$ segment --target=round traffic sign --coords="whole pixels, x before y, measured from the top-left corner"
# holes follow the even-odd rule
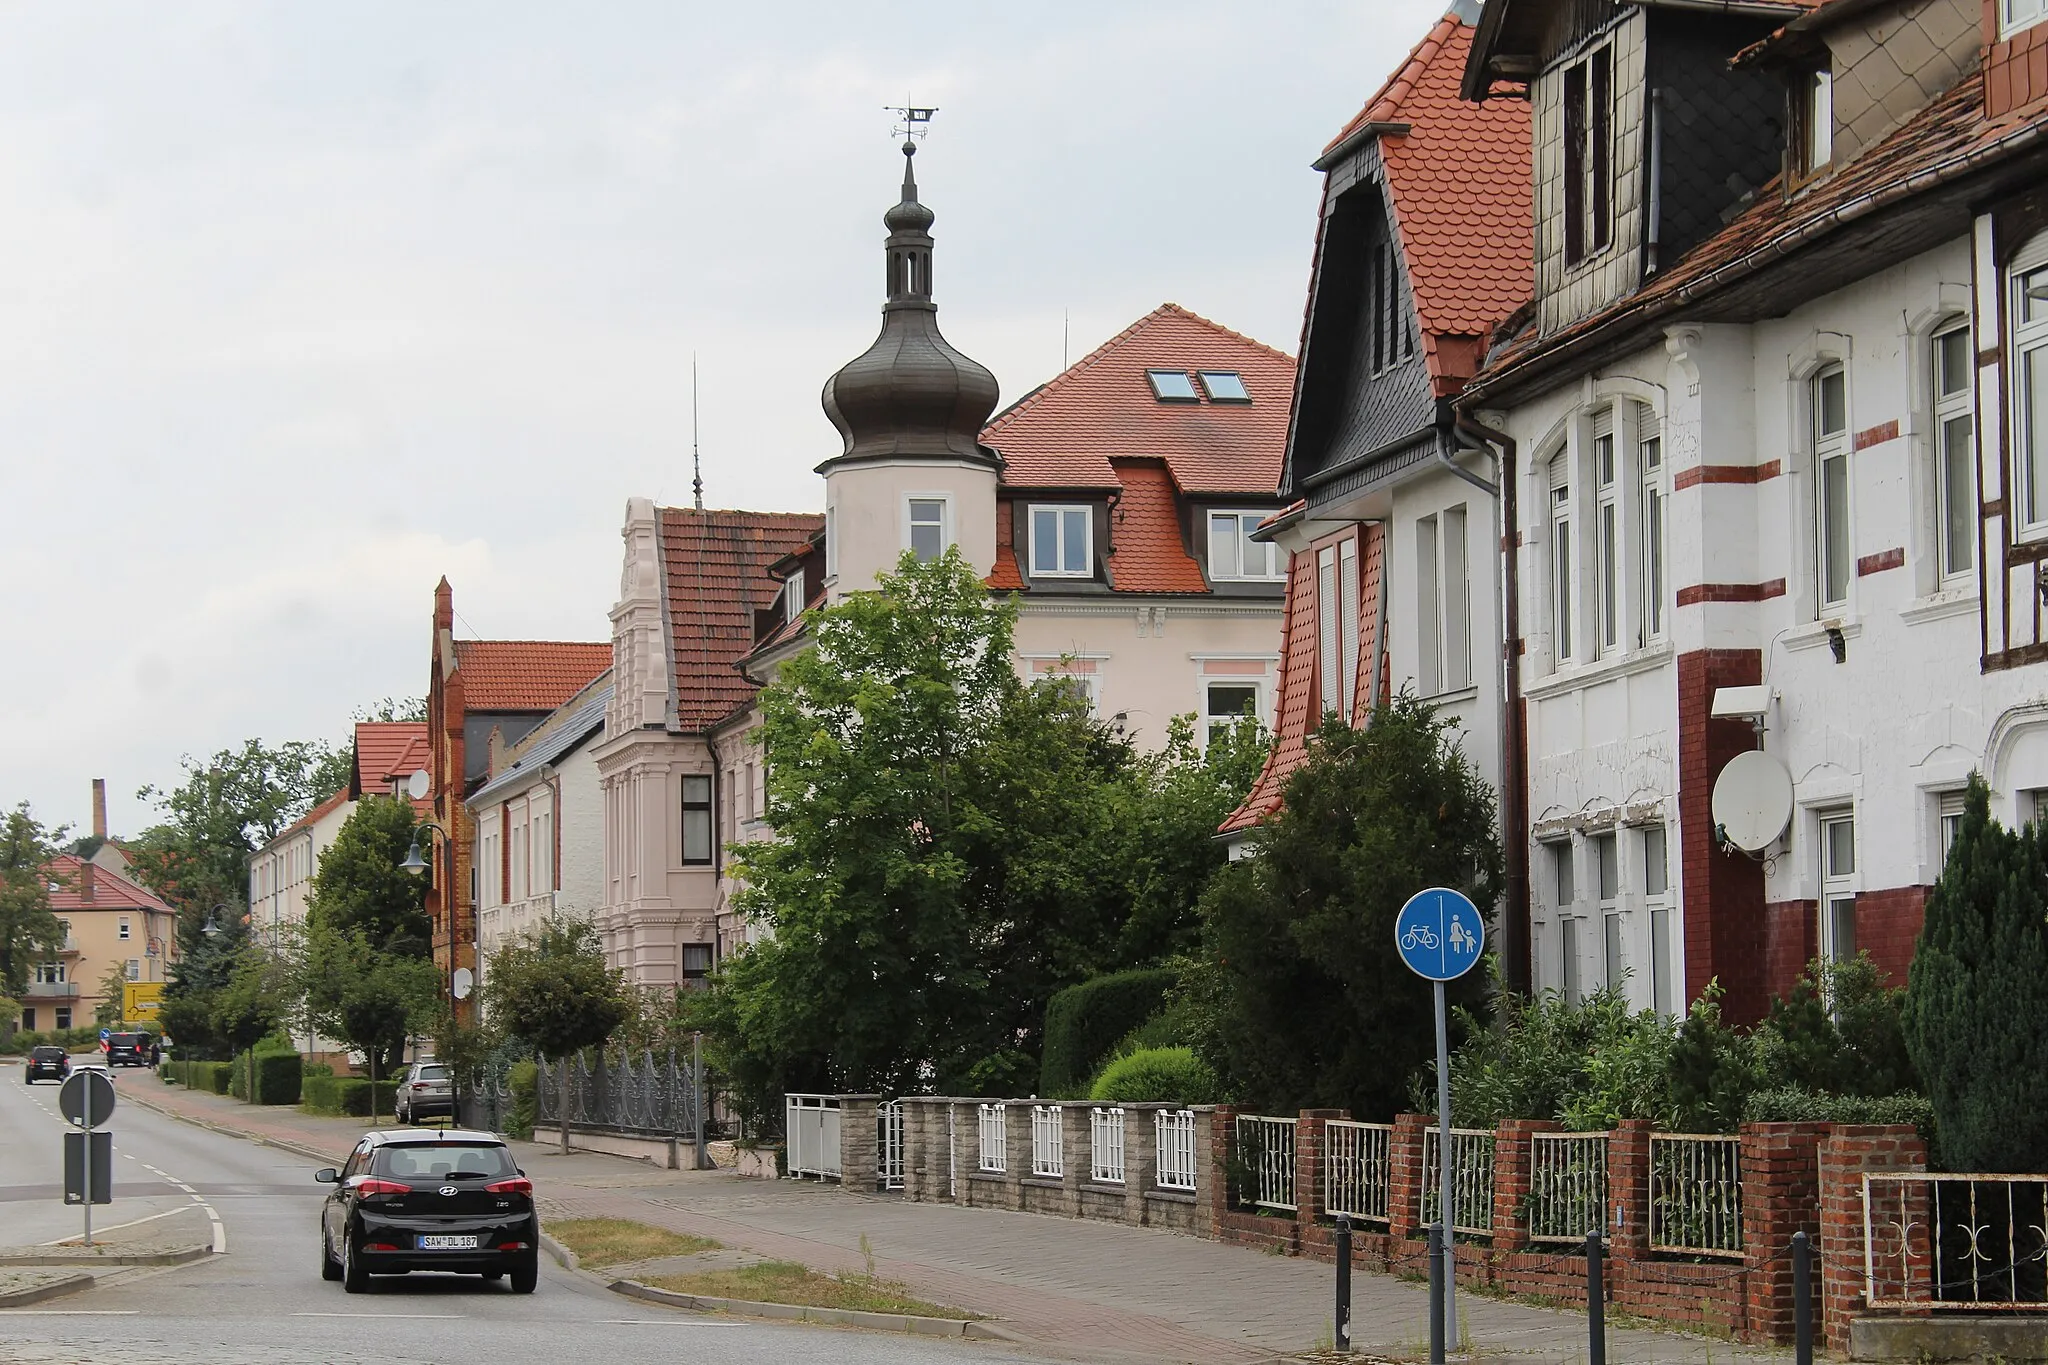
[[[106,1121],[115,1107],[115,1089],[110,1077],[103,1071],[83,1069],[74,1072],[61,1083],[58,1101],[60,1110],[70,1124],[90,1129]]]
[[[1402,961],[1420,976],[1435,981],[1448,981],[1460,977],[1478,962],[1484,946],[1484,919],[1470,898],[1451,888],[1429,888],[1415,894],[1404,905],[1396,918],[1395,942]]]

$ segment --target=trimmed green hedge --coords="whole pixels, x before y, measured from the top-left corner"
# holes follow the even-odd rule
[[[1046,1010],[1039,1093],[1051,1098],[1079,1098],[1085,1093],[1090,1079],[1119,1042],[1160,1010],[1177,977],[1173,970],[1164,968],[1139,968],[1097,977],[1052,995]]]
[[[371,1109],[371,1083],[367,1078],[304,1074],[301,1083],[301,1105],[310,1112],[335,1116],[369,1116]],[[378,1115],[392,1115],[397,1083],[381,1080],[376,1083]]]
[[[167,1060],[160,1066],[160,1073],[170,1082],[184,1085],[197,1091],[224,1095],[229,1093],[231,1063],[184,1060]]]
[[[255,1056],[258,1098],[263,1105],[295,1105],[300,1102],[302,1085],[302,1060],[296,1053],[284,1054],[258,1052]],[[249,1060],[246,1054],[231,1063],[232,1073],[229,1092],[234,1098],[249,1099],[248,1075]]]
[[[1169,1047],[1137,1051],[1111,1062],[1095,1082],[1090,1098],[1105,1103],[1165,1102],[1181,1105],[1216,1103],[1221,1086],[1213,1070],[1186,1047]]]

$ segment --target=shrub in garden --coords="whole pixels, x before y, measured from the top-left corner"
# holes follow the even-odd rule
[[[1213,1070],[1188,1047],[1170,1047],[1137,1051],[1111,1062],[1093,1084],[1089,1098],[1106,1103],[1164,1102],[1180,1105],[1215,1103],[1221,1085]]]
[[[512,1107],[506,1121],[508,1136],[524,1140],[531,1140],[537,1111],[538,1065],[530,1060],[522,1060],[512,1065],[508,1072],[507,1083],[512,1096]]]
[[[1174,971],[1164,968],[1141,968],[1099,976],[1051,995],[1045,1014],[1044,1045],[1039,1082],[1040,1094],[1050,1097],[1080,1096],[1089,1079],[1112,1053],[1120,1041],[1159,1011],[1175,981]]]

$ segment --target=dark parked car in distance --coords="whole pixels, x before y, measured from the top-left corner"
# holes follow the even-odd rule
[[[151,1049],[151,1035],[141,1032],[116,1032],[109,1035],[106,1047],[106,1059],[109,1066],[148,1066]]]
[[[521,1173],[504,1141],[489,1133],[447,1128],[436,1133],[370,1131],[359,1140],[343,1168],[317,1171],[315,1179],[335,1187],[321,1208],[320,1262],[323,1279],[342,1281],[348,1293],[364,1292],[372,1275],[427,1270],[480,1274],[488,1281],[509,1277],[514,1292],[531,1293],[537,1285],[539,1230],[530,1181]]]
[[[68,1052],[61,1046],[39,1045],[32,1048],[24,1064],[25,1084],[34,1084],[39,1078],[61,1081],[68,1077],[72,1068]]]

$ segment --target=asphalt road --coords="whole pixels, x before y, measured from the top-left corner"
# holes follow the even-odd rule
[[[112,1120],[117,1168],[114,1203],[96,1210],[96,1228],[158,1214],[188,1242],[218,1237],[226,1252],[179,1267],[148,1271],[28,1309],[0,1311],[0,1361],[125,1365],[296,1365],[487,1360],[496,1365],[574,1365],[682,1357],[695,1362],[881,1362],[998,1365],[1027,1359],[998,1344],[932,1341],[891,1334],[760,1324],[669,1310],[619,1297],[542,1259],[541,1286],[529,1297],[472,1277],[423,1273],[377,1280],[369,1294],[352,1296],[318,1276],[316,1228],[324,1188],[311,1180],[314,1163],[276,1149],[198,1128],[131,1104],[119,1107]],[[18,1065],[0,1065],[0,1243],[19,1245],[76,1234],[80,1211],[62,1207],[56,1086],[24,1087]],[[116,1087],[139,1084],[148,1075],[139,1071]]]

